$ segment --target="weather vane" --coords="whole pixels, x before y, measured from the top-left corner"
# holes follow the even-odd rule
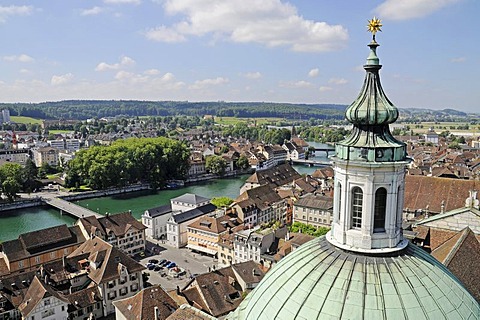
[[[380,19],[377,19],[374,15],[373,19],[372,19],[368,21],[367,30],[373,34],[373,41],[375,41],[375,36],[376,32],[381,31],[382,31],[381,28],[383,26]]]

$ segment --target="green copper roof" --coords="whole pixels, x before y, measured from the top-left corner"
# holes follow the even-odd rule
[[[399,114],[398,110],[390,101],[385,94],[380,82],[379,70],[382,68],[375,50],[379,45],[374,38],[369,45],[370,49],[370,53],[364,66],[366,74],[363,86],[358,97],[346,110],[346,119],[354,125],[353,130],[345,140],[341,141],[336,144],[336,157],[340,159],[347,160],[375,162],[380,162],[403,161],[406,159],[406,149],[405,144],[394,138],[390,132],[389,125],[397,120]]]
[[[367,72],[361,92],[357,98],[346,110],[346,117],[349,122],[360,125],[382,125],[395,122],[398,117],[398,110],[389,100],[386,96],[383,90],[380,82],[379,71],[382,67],[376,54],[376,49],[379,45],[376,41],[372,41],[368,46],[370,47],[370,54],[364,67]]]
[[[227,319],[283,319],[287,320],[296,319],[427,319],[480,319],[480,306],[452,274],[440,263],[421,249],[411,244],[397,254],[378,256],[370,256],[346,252],[334,247],[323,237],[310,241],[280,261]]]

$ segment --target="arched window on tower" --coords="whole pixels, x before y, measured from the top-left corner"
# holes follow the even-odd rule
[[[387,190],[384,188],[379,188],[375,193],[374,219],[374,232],[384,232],[385,230],[386,205],[387,195]]]
[[[361,228],[362,219],[363,199],[363,192],[361,188],[359,187],[354,187],[352,190],[352,228],[357,229]]]

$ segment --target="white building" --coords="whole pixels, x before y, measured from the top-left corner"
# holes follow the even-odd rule
[[[172,215],[182,213],[210,203],[210,199],[193,194],[188,193],[170,200],[170,204],[146,210],[142,216],[142,223],[147,227],[145,236],[156,239],[167,239],[167,223]]]
[[[293,221],[311,225],[315,227],[330,227],[333,216],[333,198],[328,197],[319,195],[307,194],[295,202],[293,206]]]
[[[234,246],[235,258],[234,263],[239,263],[249,261],[251,260],[257,263],[261,263],[261,255],[267,252],[267,251],[275,240],[275,232],[271,229],[267,229],[263,230],[258,227],[255,228],[243,230],[236,232],[234,236]]]

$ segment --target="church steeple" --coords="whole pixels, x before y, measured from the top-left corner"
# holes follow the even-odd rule
[[[357,98],[346,110],[346,119],[353,124],[353,129],[346,139],[336,144],[336,155],[334,158],[335,184],[334,219],[331,232],[326,238],[333,244],[348,250],[356,251],[381,252],[398,250],[406,245],[401,232],[405,167],[407,161],[405,144],[394,138],[388,126],[397,120],[399,114],[397,109],[387,97],[381,85],[379,73],[381,66],[376,50],[379,45],[376,41],[375,34],[382,27],[380,19],[373,18],[369,23],[368,28],[373,34],[372,40],[368,45],[370,51],[364,68],[366,72],[363,86]]]

